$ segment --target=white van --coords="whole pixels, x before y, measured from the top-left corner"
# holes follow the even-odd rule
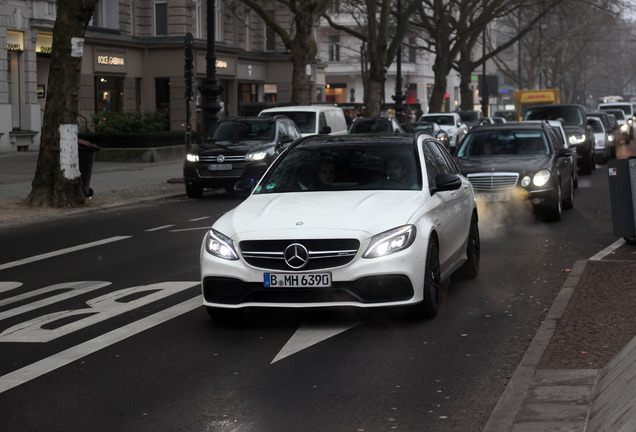
[[[625,113],[625,117],[629,126],[629,137],[632,138],[634,137],[634,132],[636,117],[636,113],[633,104],[629,102],[610,102],[608,103],[602,103],[598,105],[599,110],[616,109],[620,109]]]
[[[308,105],[304,106],[291,106],[263,109],[258,116],[265,116],[284,115],[293,120],[296,124],[302,136],[322,134],[338,135],[347,134],[347,126],[343,110],[338,107],[326,105]]]

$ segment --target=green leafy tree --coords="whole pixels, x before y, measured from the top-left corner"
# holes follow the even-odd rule
[[[53,30],[53,41],[48,84],[48,91],[42,129],[40,150],[31,192],[26,201],[34,206],[71,207],[82,205],[85,201],[79,169],[77,147],[77,127],[83,40],[87,26],[95,10],[97,0],[66,0],[57,2],[57,15]]]

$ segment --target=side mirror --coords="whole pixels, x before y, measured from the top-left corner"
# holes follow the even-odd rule
[[[436,176],[435,182],[435,186],[430,187],[431,196],[437,192],[457,190],[461,187],[462,181],[459,175],[453,174],[443,173]]]
[[[573,155],[572,149],[566,148],[560,148],[557,153],[557,156],[560,157],[569,157]]]
[[[234,186],[234,191],[238,198],[244,199],[248,197],[251,193],[255,185],[256,185],[257,179],[250,177],[239,180]]]

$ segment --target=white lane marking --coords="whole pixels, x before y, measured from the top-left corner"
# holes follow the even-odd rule
[[[19,282],[1,282],[0,280],[0,293],[12,290],[18,288],[23,284]]]
[[[41,316],[15,325],[0,333],[0,342],[45,343],[108,319],[122,314],[196,286],[199,282],[163,282],[118,290],[86,301],[87,308],[58,311]],[[57,325],[61,321],[67,320],[76,318],[76,320]]]
[[[189,222],[197,222],[203,220],[209,219],[211,217],[209,216],[203,216],[205,217],[193,218],[195,219],[190,219]]]
[[[201,297],[197,296],[189,300],[127,325],[68,349],[0,377],[0,394],[27,382],[100,350],[165,322],[171,319],[191,311],[201,306]]]
[[[15,316],[58,302],[108,286],[112,282],[94,281],[82,281],[78,282],[71,282],[56,284],[50,286],[11,297],[0,301],[0,306],[21,302],[28,300],[33,297],[41,296],[56,291],[65,290],[65,292],[44,298],[40,300],[7,310],[0,313],[0,320]]]
[[[170,230],[170,232],[182,232],[189,231],[204,230],[208,230],[211,228],[208,226],[206,227],[190,228],[182,229]]]
[[[615,242],[611,245],[599,252],[590,258],[588,259],[591,261],[597,261],[601,260],[606,256],[612,253],[620,247],[625,243],[625,240],[622,238]]]
[[[116,236],[110,238],[88,243],[51,252],[3,264],[0,264],[0,270],[3,270],[23,265],[42,260],[61,255],[98,246],[130,238],[132,236]]]
[[[304,324],[299,328],[273,360],[271,364],[316,344],[350,329],[360,324],[360,322],[353,322],[341,325],[328,324],[324,325],[314,324]]]
[[[148,232],[152,232],[161,230],[169,228],[175,226],[175,224],[168,224],[170,225],[166,225],[153,228],[147,229],[144,231]]]

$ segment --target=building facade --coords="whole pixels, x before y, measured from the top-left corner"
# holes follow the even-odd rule
[[[220,100],[224,114],[241,115],[256,114],[263,105],[290,102],[292,67],[281,41],[253,11],[236,0],[100,0],[85,36],[81,76],[79,129],[91,129],[94,118],[103,110],[142,112],[149,110],[163,110],[169,117],[171,130],[185,130],[186,112],[184,69],[185,36],[189,31],[194,37],[194,68],[197,82],[201,84],[206,77],[207,30],[206,19],[208,3],[215,6],[216,77],[223,90]],[[0,152],[38,150],[47,90],[53,27],[56,16],[56,0],[5,0],[0,9]],[[277,21],[289,27],[291,17],[274,4],[265,3]],[[325,81],[319,64],[312,68],[312,79],[317,87],[316,94],[324,93]],[[200,96],[198,92],[191,105],[193,130],[200,124]]]

